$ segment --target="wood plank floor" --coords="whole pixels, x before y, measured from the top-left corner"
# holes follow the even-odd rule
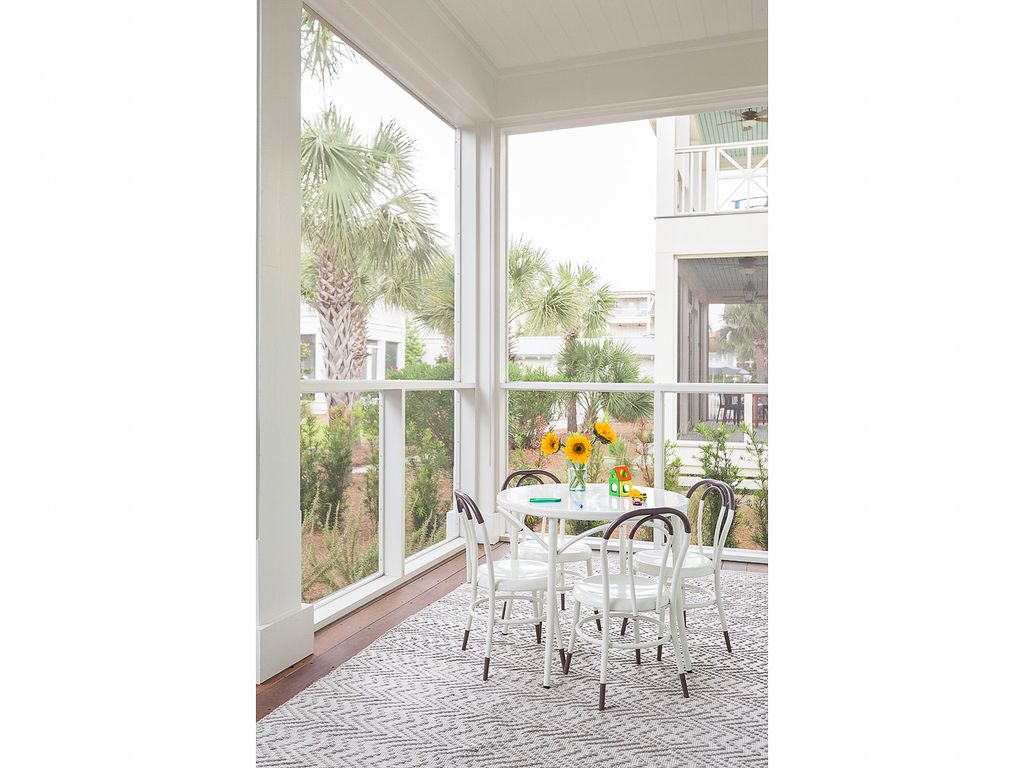
[[[256,720],[260,719],[353,656],[402,621],[449,593],[465,582],[465,554],[459,554],[406,584],[315,633],[313,654],[279,673],[256,687]],[[768,572],[768,565],[725,561],[722,569]],[[506,553],[508,545],[502,544],[492,550],[499,558]]]

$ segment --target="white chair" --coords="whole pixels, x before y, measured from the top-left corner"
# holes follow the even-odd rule
[[[610,650],[634,650],[637,664],[641,663],[641,648],[661,647],[668,640],[673,644],[677,669],[684,696],[689,697],[686,674],[691,665],[682,621],[679,570],[685,560],[690,538],[690,525],[686,515],[672,508],[663,507],[628,511],[605,527],[600,550],[601,574],[579,580],[571,593],[575,601],[571,634],[563,671],[568,675],[577,637],[601,648],[599,695],[599,711],[605,710],[608,661]],[[636,573],[632,552],[636,533],[646,522],[660,525],[668,537],[668,543],[660,550],[661,562],[655,578]],[[616,529],[630,520],[636,520],[626,537],[619,536],[620,547],[624,547],[623,572],[616,574],[609,573],[607,551],[608,541]],[[633,620],[634,631],[633,640],[611,641],[611,619],[619,617]],[[640,626],[642,622],[654,627],[656,638],[641,641]],[[584,631],[587,624],[603,619],[599,635]],[[598,610],[598,615],[581,616],[581,609],[583,605]],[[669,624],[664,621],[666,611],[670,618]]]
[[[541,643],[541,631],[548,574],[546,565],[537,561],[506,558],[497,561],[493,558],[489,537],[483,517],[475,501],[467,494],[456,490],[454,494],[466,544],[467,565],[472,593],[461,649],[466,650],[474,618],[487,619],[487,632],[483,679],[488,680],[494,630],[495,625],[505,628],[510,626],[531,624],[535,627],[537,643]],[[506,618],[504,609],[499,619],[496,609],[497,603],[512,604],[518,599],[532,606],[532,618],[513,619],[511,610]],[[478,563],[478,545],[483,545],[485,564]],[[504,510],[497,510],[513,522],[521,525],[514,517]],[[564,658],[560,632],[556,626],[560,655]]]
[[[568,541],[565,528],[566,522],[564,518],[560,524],[558,540],[560,548],[556,556],[557,578],[557,590],[560,594],[561,608],[566,609],[565,594],[573,588],[566,583],[566,575],[582,575],[567,570],[565,566],[581,562],[585,567],[587,577],[592,575],[592,551],[589,545],[580,540],[562,550],[561,546]],[[547,527],[551,522],[546,518],[541,518],[540,538],[536,540],[527,537],[525,541],[517,540],[513,542],[514,555],[523,560],[533,560],[547,562]],[[535,469],[513,471],[504,481],[501,490],[526,485],[542,485],[547,479],[556,484],[561,481],[553,474],[545,470]],[[519,536],[521,532],[517,531],[515,535]]]
[[[703,487],[699,498],[697,516],[696,546],[687,550],[679,574],[685,592],[682,606],[684,625],[687,611],[714,606],[718,611],[727,651],[732,653],[728,626],[723,605],[720,575],[723,549],[735,515],[735,495],[731,487],[725,482],[703,478],[687,490],[687,499]],[[659,571],[662,554],[661,550],[651,549],[634,553],[633,561],[638,572],[655,576]],[[720,508],[710,544],[705,544],[704,515],[705,497],[712,492],[719,496]],[[686,582],[690,580],[712,576],[712,588]],[[621,632],[625,633],[626,623],[624,619]]]

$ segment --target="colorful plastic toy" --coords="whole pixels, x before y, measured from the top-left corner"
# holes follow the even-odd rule
[[[647,494],[634,488],[631,488],[628,495],[632,500],[632,504],[635,506],[641,506],[647,501]]]
[[[621,497],[628,497],[632,488],[632,478],[628,466],[616,466],[610,475],[609,480],[609,492],[610,496]]]

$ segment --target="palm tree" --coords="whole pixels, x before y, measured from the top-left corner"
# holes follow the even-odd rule
[[[430,270],[421,286],[419,304],[414,314],[415,319],[421,327],[432,329],[443,337],[445,344],[445,352],[450,363],[454,361],[455,307],[455,274],[454,255],[446,249]]]
[[[365,142],[356,134],[351,119],[341,119],[331,106],[313,121],[304,121],[301,142],[304,261],[302,295],[319,316],[327,379],[355,379],[363,377],[366,357],[366,330],[368,313],[377,302],[407,311],[418,306],[418,285],[442,254],[441,236],[432,223],[433,201],[429,196],[411,186],[413,141],[394,122],[382,123],[370,141]],[[347,412],[355,398],[352,394],[328,393],[328,407],[333,419],[337,412]]]
[[[597,273],[590,264],[575,265],[565,262],[559,264],[554,271],[542,275],[536,298],[528,303],[523,316],[523,327],[527,332],[543,335],[560,335],[563,340],[562,354],[572,355],[573,347],[582,339],[593,339],[605,334],[608,319],[615,307],[615,300],[608,283],[600,283]],[[578,431],[577,393],[568,393],[566,397],[567,424],[569,431]],[[573,368],[567,368],[563,373],[568,380],[584,380],[573,374]]]
[[[642,381],[638,359],[626,342],[606,339],[602,341],[577,341],[563,348],[558,358],[558,371],[564,380],[606,383],[636,383]],[[600,416],[625,421],[635,421],[641,418],[650,419],[653,411],[653,396],[648,393],[620,392],[590,392],[579,395],[583,410],[582,423],[586,426],[592,425]]]
[[[301,44],[302,74],[309,74],[322,82],[333,80],[340,73],[343,62],[354,60],[354,52],[323,23],[303,9],[300,32]]]
[[[736,354],[738,359],[745,361],[754,361],[753,381],[768,383],[768,321],[767,304],[731,304],[725,306],[723,317],[724,325],[718,332],[713,351]]]

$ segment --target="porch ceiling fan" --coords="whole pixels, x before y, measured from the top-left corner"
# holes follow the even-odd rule
[[[742,123],[742,131],[750,131],[757,122],[768,122],[767,114],[769,109],[767,107],[762,110],[757,111],[752,108],[739,112],[730,110],[729,114],[734,115],[737,119],[719,123],[719,126],[736,123]]]

